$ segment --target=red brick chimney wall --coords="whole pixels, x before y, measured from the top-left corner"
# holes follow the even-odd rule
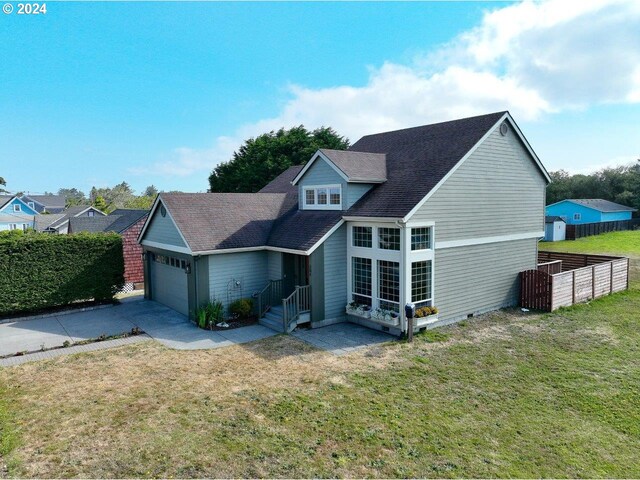
[[[125,269],[124,277],[126,283],[131,283],[140,284],[144,282],[144,270],[142,258],[143,251],[142,246],[137,243],[137,239],[147,218],[146,215],[122,233],[123,246],[123,250]]]

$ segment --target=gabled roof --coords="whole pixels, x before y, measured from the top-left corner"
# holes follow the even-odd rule
[[[325,160],[345,181],[355,183],[383,183],[386,179],[386,155],[383,153],[378,153],[324,149],[320,149],[316,153],[295,177],[292,182],[295,186],[311,166],[320,159]]]
[[[258,193],[293,193],[297,191],[297,187],[291,183],[302,169],[302,164],[290,167],[273,180],[259,191]]]
[[[557,221],[561,221],[566,223],[564,219],[563,219],[559,216],[545,216],[545,223],[553,223]]]
[[[156,211],[159,201],[163,204],[183,236],[189,248],[193,253],[225,249],[257,247],[266,245],[274,221],[292,208],[297,208],[297,195],[274,193],[160,193],[152,211]],[[144,229],[139,238],[144,238]]]
[[[56,221],[50,224],[47,228],[56,229],[63,225],[70,220],[70,218],[76,217],[82,214],[88,210],[93,210],[96,214],[100,216],[104,216],[105,214],[99,210],[94,207],[85,205],[81,205],[77,206],[73,206],[66,209],[63,213],[54,215],[62,215]],[[53,216],[53,214],[47,216]]]
[[[0,195],[0,210],[2,209],[15,200],[16,200],[26,208],[31,211],[35,214],[39,214],[35,209],[31,207],[20,197],[16,195]],[[20,212],[23,214],[25,212]],[[25,214],[28,215],[30,214]]]
[[[296,208],[281,218],[276,221],[269,236],[266,246],[302,251],[306,252],[310,250],[333,228],[338,224],[342,222],[342,211],[321,211],[299,210]]]
[[[614,212],[627,211],[632,212],[637,211],[637,209],[630,207],[606,200],[602,199],[566,199],[561,201],[547,206],[547,207],[558,204],[564,202],[570,202],[605,213]]]
[[[66,204],[66,198],[62,195],[36,195],[26,194],[22,196],[45,207],[54,208],[64,208]]]
[[[16,195],[0,195],[0,209],[1,209],[15,198],[16,198]]]
[[[79,217],[73,217],[69,219],[71,233],[86,232],[111,232],[122,233],[143,218],[149,213],[147,210],[135,210],[119,209],[106,216],[101,216],[87,217],[83,216]]]
[[[359,152],[386,153],[387,181],[373,188],[351,207],[345,216],[350,217],[379,217],[406,218],[443,182],[502,121],[508,120],[533,158],[547,182],[550,180],[548,174],[507,111],[389,132],[365,136],[349,148]]]
[[[54,224],[60,221],[66,214],[45,214],[43,215],[39,215],[35,216],[35,230],[41,232],[45,231]]]

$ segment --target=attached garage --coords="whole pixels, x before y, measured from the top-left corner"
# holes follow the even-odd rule
[[[185,315],[189,315],[188,300],[188,276],[186,272],[186,262],[176,257],[154,253],[152,255],[150,264],[151,292],[151,298],[156,301],[165,305]]]

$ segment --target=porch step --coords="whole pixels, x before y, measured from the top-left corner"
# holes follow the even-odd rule
[[[278,332],[283,332],[283,319],[281,315],[273,314],[273,308],[268,312],[259,320],[260,324]],[[290,325],[287,333],[289,333],[295,329],[298,323],[294,322]]]

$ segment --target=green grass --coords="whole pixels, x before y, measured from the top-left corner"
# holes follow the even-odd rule
[[[612,232],[604,234],[581,238],[574,241],[550,242],[544,242],[540,243],[540,250],[546,250],[564,252],[589,253],[616,254],[628,256],[640,257],[640,230],[632,231]]]
[[[563,477],[640,477],[640,283],[637,277],[630,290],[548,314],[524,314],[517,310],[502,311],[416,336],[414,343],[396,342],[343,357],[334,357],[284,335],[242,346],[212,351],[178,352],[150,343],[56,359],[0,370],[0,451],[9,470],[0,470],[0,476],[49,477]],[[638,245],[621,245],[617,233],[613,240],[591,237],[583,241],[600,245],[595,253],[637,252]],[[636,242],[637,232],[624,232],[627,239]]]

